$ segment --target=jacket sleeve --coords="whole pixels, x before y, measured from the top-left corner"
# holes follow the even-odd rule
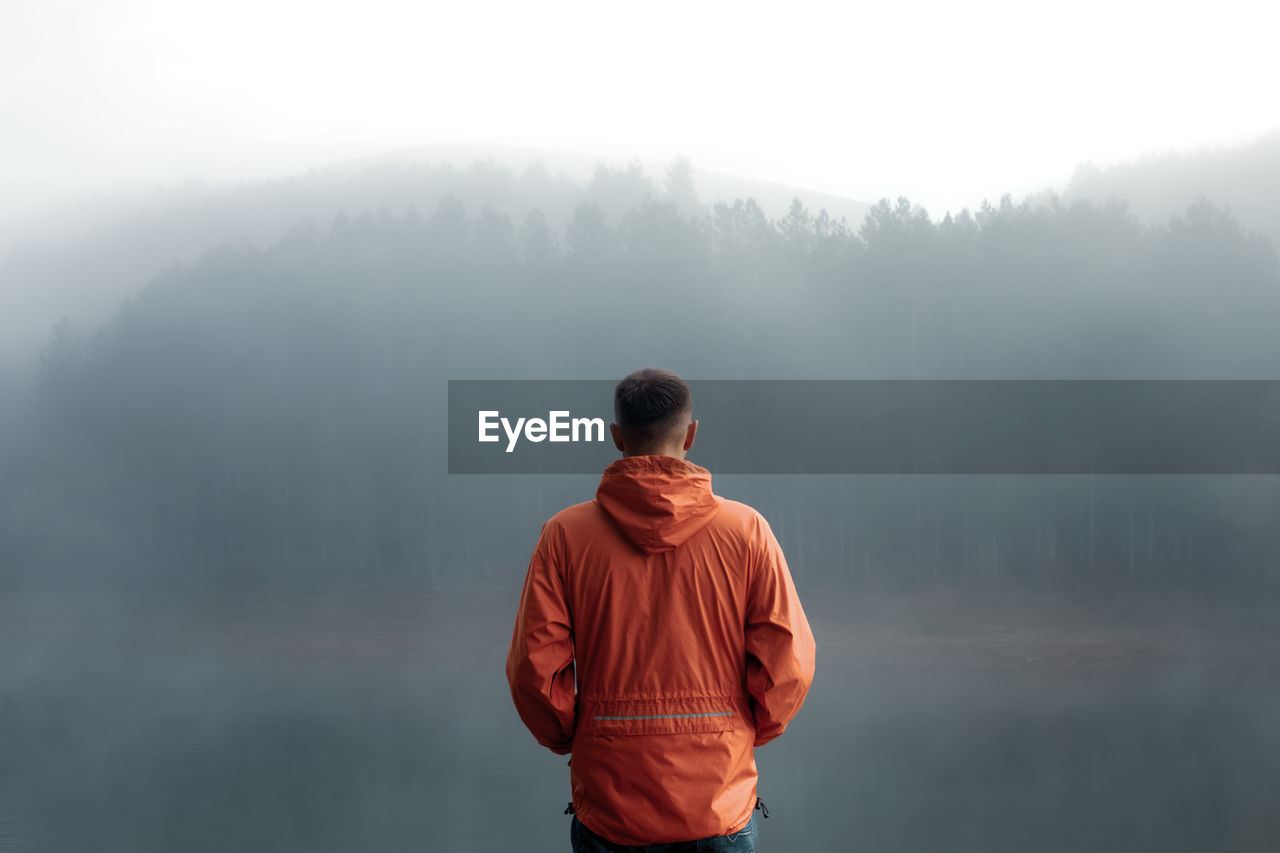
[[[760,516],[760,528],[755,546],[756,558],[750,580],[745,629],[747,686],[756,728],[755,746],[760,746],[779,736],[800,708],[811,685],[815,669],[816,643],[800,602],[782,550],[767,522]]]
[[[517,712],[538,742],[559,755],[571,752],[575,726],[576,696],[572,622],[565,593],[562,544],[556,528],[549,522],[544,525],[530,562],[521,596],[506,664],[506,673]]]

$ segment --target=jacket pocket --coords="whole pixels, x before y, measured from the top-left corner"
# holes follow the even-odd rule
[[[579,723],[591,735],[633,735],[736,731],[740,713],[731,697],[701,696],[696,697],[592,700],[584,702],[584,713]]]

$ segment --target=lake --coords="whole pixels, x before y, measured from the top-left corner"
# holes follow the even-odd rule
[[[502,668],[518,589],[377,596],[213,599],[193,603],[145,594],[120,599],[10,590],[0,608],[0,851],[183,851],[445,851],[568,850],[567,760],[538,747],[514,714]],[[818,671],[808,702],[787,733],[758,752],[762,795],[772,816],[760,824],[761,850],[938,851],[1272,851],[1280,849],[1280,669],[1276,608],[1271,601],[1201,603],[1185,596],[1098,602],[1047,594],[929,592],[806,595],[819,646]]]

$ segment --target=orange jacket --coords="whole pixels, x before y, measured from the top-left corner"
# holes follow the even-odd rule
[[[544,524],[525,581],[505,669],[518,713],[539,742],[559,754],[569,753],[574,813],[588,829],[618,844],[635,845],[684,841],[738,831],[749,821],[756,801],[757,770],[752,749],[780,735],[803,702],[815,670],[815,643],[780,547],[764,517],[749,506],[713,494],[709,470],[670,456],[631,456],[616,461],[605,470],[595,500],[565,508]]]

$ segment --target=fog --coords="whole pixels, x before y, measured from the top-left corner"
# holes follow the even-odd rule
[[[609,168],[582,184],[478,168],[445,172],[457,184],[429,210],[380,208],[297,222],[278,237],[218,246],[155,275],[103,324],[56,324],[29,379],[11,393],[1,448],[6,841],[18,849],[387,848],[500,849],[490,830],[494,809],[527,827],[533,849],[563,849],[564,763],[537,748],[512,711],[501,668],[518,586],[542,520],[593,493],[595,477],[467,477],[445,474],[443,403],[448,378],[617,378],[640,364],[669,363],[691,378],[1275,378],[1280,276],[1273,245],[1206,200],[1148,226],[1119,202],[1003,201],[938,221],[905,199],[877,202],[856,228],[799,202],[772,218],[752,198],[707,204],[692,187],[690,164],[675,160],[662,176]],[[1272,477],[971,476],[717,477],[717,492],[758,506],[778,532],[819,637],[819,679],[792,732],[761,752],[762,792],[774,815],[761,831],[772,850],[842,847],[997,849],[1268,848],[1277,838],[1265,792],[1276,783],[1277,541],[1273,524],[1280,491]],[[702,435],[733,442],[732,425],[706,424]]]
[[[1101,200],[1113,197],[1125,199],[1135,214],[1147,221],[1159,221],[1201,198],[1210,198],[1229,209],[1243,224],[1268,236],[1274,245],[1280,238],[1280,172],[1275,167],[1280,146],[1280,131],[1273,131],[1246,145],[1236,147],[1204,146],[1185,152],[1153,152],[1138,159],[1101,168],[1094,163],[1084,163],[1074,171],[1064,193],[1065,197]]]
[[[47,199],[201,179],[218,182],[270,178],[384,151],[428,143],[514,144],[591,153],[617,163],[635,156],[662,161],[682,152],[709,170],[863,199],[904,194],[937,214],[1058,183],[1082,160],[1108,165],[1159,150],[1246,141],[1276,126],[1271,88],[1278,71],[1266,11],[1248,0],[1220,2],[1214,14],[1142,0],[1120,4],[1090,0],[1062,9],[1032,8],[1006,0],[985,0],[964,7],[929,1],[840,9],[812,0],[790,4],[786,14],[753,4],[651,2],[643,12],[573,0],[535,7],[511,1],[406,7],[388,0],[360,4],[232,0],[217,5],[155,0],[10,1],[0,13],[0,129],[0,196],[3,210],[25,210]]]
[[[1280,379],[1280,228],[1274,201],[1280,154],[1267,108],[1274,56],[1247,6],[1214,13],[1087,5],[1059,15],[998,3],[850,11],[838,19],[806,3],[786,15],[713,4],[627,16],[589,4],[396,12],[390,6],[102,3],[16,3],[0,12],[0,299],[0,850],[439,850],[568,849],[566,760],[539,747],[515,715],[502,669],[520,586],[543,520],[594,495],[598,475],[450,476],[445,411],[449,379],[618,379],[642,365],[664,365],[691,379]],[[1274,792],[1280,783],[1280,482],[1272,475],[734,475],[712,472],[715,492],[759,508],[779,537],[819,643],[814,689],[789,731],[759,751],[763,850],[1276,850]],[[732,424],[706,423],[695,446],[739,442]]]
[[[177,264],[194,264],[206,250],[221,245],[271,245],[302,221],[327,225],[342,213],[431,211],[449,194],[478,210],[488,207],[518,222],[536,207],[551,227],[562,228],[580,202],[593,201],[615,219],[647,194],[662,191],[672,165],[681,164],[689,171],[686,210],[752,197],[768,216],[782,218],[795,198],[855,225],[871,205],[855,200],[712,172],[677,157],[666,163],[610,162],[586,154],[493,146],[433,146],[391,152],[270,179],[225,185],[194,180],[165,189],[112,193],[48,208],[7,229],[0,260],[0,380],[19,381],[32,374],[51,328],[62,318],[85,329],[110,320],[122,299],[138,291],[156,272]]]

